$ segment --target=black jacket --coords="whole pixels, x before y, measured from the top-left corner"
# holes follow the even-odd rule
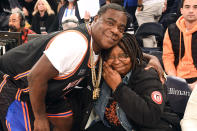
[[[152,130],[162,131],[173,130],[172,128],[174,123],[170,123],[171,120],[176,121],[175,125],[179,125],[179,119],[177,115],[171,112],[168,106],[167,107],[166,86],[162,85],[157,72],[152,68],[148,70],[144,70],[145,65],[141,66],[143,67],[138,67],[134,70],[132,72],[131,76],[129,80],[129,85],[120,84],[114,93],[114,97],[127,116],[128,119],[137,131],[150,131],[148,130],[154,131]],[[160,95],[159,100],[157,99],[157,95]],[[166,110],[169,109],[168,111]]]
[[[128,119],[132,121],[132,123],[137,123],[137,125],[146,126],[148,126],[156,124],[160,118],[164,108],[166,99],[166,95],[156,71],[154,69],[144,70],[144,67],[138,67],[137,69],[133,71],[129,80],[129,85],[120,84],[114,93],[115,100],[119,103],[120,106],[124,111],[128,118]],[[162,98],[161,99],[157,104],[153,97],[152,99],[151,95],[154,95],[155,90]]]
[[[40,27],[40,22],[43,21],[43,26],[46,27],[46,32],[49,33],[51,33],[47,31],[49,30],[51,26],[53,21],[56,19],[55,15],[48,15],[45,11],[45,15],[42,17],[41,18],[39,13],[36,13],[32,18],[32,22],[31,29],[38,34],[41,34]]]
[[[138,131],[178,131],[180,127],[179,124],[180,121],[178,117],[175,113],[172,113],[170,108],[167,104],[166,91],[166,87],[161,84],[159,77],[157,73],[154,69],[144,70],[145,65],[141,66],[143,67],[138,67],[134,70],[133,70],[129,80],[129,86],[121,83],[117,88],[113,94],[115,100],[116,100],[127,116],[128,119],[132,126]],[[82,108],[80,114],[78,110],[75,114],[76,118],[80,118],[80,122],[82,130],[85,126],[86,121],[87,122],[89,114],[93,106],[93,104],[91,88],[84,88],[84,93],[80,92],[78,101],[75,103],[80,103]],[[162,101],[156,101],[154,98],[159,91],[162,97]],[[79,109],[77,105],[76,105],[75,109]]]

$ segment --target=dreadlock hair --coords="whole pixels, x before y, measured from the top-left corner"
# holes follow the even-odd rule
[[[124,52],[124,53],[128,54],[128,55],[130,58],[132,65],[132,70],[135,69],[136,66],[138,66],[142,65],[143,58],[143,54],[140,47],[139,48],[139,44],[138,44],[136,39],[135,36],[128,33],[124,33],[122,38],[118,44],[118,45]],[[103,56],[104,60],[107,60],[110,53],[113,48],[113,47],[108,50],[104,52]]]
[[[129,55],[132,65],[132,69],[133,69],[137,66],[141,65],[142,63],[143,58],[143,54],[140,47],[139,48],[139,44],[138,44],[136,39],[135,36],[128,33],[124,33],[123,36],[123,37],[119,43],[118,44],[118,45],[125,53]]]

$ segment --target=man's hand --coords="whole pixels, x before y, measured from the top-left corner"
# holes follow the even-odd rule
[[[50,131],[49,124],[49,122],[46,116],[45,118],[37,119],[35,119],[34,124],[34,131]]]
[[[115,91],[118,86],[121,82],[122,80],[120,74],[116,71],[111,68],[106,62],[104,62],[103,67],[103,75],[102,73],[103,77],[110,88],[114,91]]]
[[[166,79],[164,76],[164,74],[165,74],[163,69],[160,63],[160,62],[156,56],[150,55],[144,53],[144,55],[143,53],[144,57],[148,58],[149,60],[147,67],[144,69],[147,70],[152,67],[157,71],[159,76],[162,83],[163,85]]]
[[[25,16],[29,16],[29,14],[28,10],[24,7],[23,8],[23,12]]]
[[[193,90],[196,86],[197,88],[197,81],[194,82],[190,84],[188,84],[191,90]]]

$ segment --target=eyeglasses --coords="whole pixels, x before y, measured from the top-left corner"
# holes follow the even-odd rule
[[[130,56],[128,54],[122,53],[124,54],[120,54],[116,57],[117,56],[110,56],[109,55],[108,60],[114,61],[116,58],[120,61],[124,61]]]

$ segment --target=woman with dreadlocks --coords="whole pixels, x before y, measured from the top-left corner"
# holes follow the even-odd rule
[[[89,127],[86,131],[133,131],[131,130],[140,131],[173,131],[174,126],[169,126],[171,125],[160,118],[169,116],[164,112],[164,108],[166,100],[165,89],[160,80],[157,72],[152,68],[148,70],[144,69],[147,65],[143,58],[142,52],[138,45],[134,36],[127,33],[125,33],[120,43],[111,49],[106,53],[104,55],[103,75],[104,81],[101,88],[100,96],[95,106],[95,112],[99,117],[99,121]],[[170,113],[168,113],[168,114],[175,115]],[[177,119],[173,119],[175,120],[180,121]]]

